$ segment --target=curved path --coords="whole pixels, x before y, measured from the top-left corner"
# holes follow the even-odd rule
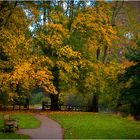
[[[37,114],[37,115],[34,116],[39,120],[40,120],[41,124],[39,128],[35,129],[20,129],[17,131],[15,132],[18,134],[23,134],[28,135],[32,138],[30,139],[63,139],[63,130],[61,126],[56,122],[52,120],[45,116]]]

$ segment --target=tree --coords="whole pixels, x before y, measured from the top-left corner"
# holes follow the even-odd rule
[[[0,43],[1,49],[0,53],[2,54],[0,60],[1,70],[0,68],[1,76],[0,74],[1,84],[1,93],[5,93],[9,96],[10,100],[13,100],[13,98],[17,97],[20,103],[22,96],[29,98],[30,97],[30,93],[33,88],[42,86],[48,92],[56,94],[57,92],[54,87],[52,83],[53,79],[53,76],[51,72],[48,68],[48,65],[51,65],[51,62],[48,57],[39,56],[34,50],[32,43],[32,36],[30,35],[29,26],[31,24],[30,20],[31,21],[29,17],[26,17],[26,13],[25,12],[24,13],[25,7],[29,7],[32,3],[28,3],[28,5],[25,3],[18,3],[18,6],[14,6],[12,9],[10,8],[13,3],[11,2],[6,2],[6,6],[4,1],[1,3],[5,5],[3,6],[1,10],[2,13],[6,13],[4,15],[8,15],[6,14],[9,13],[9,9],[12,10],[11,12],[10,10],[10,16],[4,18],[4,20],[6,20],[6,25],[4,21],[1,25],[1,30],[0,34],[1,34],[0,38],[1,42]],[[0,18],[3,18],[2,14],[0,14]]]
[[[140,104],[140,87],[139,88],[140,82],[140,76],[139,72],[140,68],[140,44],[138,39],[137,44],[137,48],[130,48],[129,53],[127,56],[128,60],[133,62],[134,64],[126,69],[124,74],[120,76],[120,81],[124,84],[124,88],[122,88],[122,90],[120,98],[121,104],[120,104],[122,107],[125,106],[127,107],[124,111],[131,114],[135,116],[136,119],[140,114],[140,110],[139,112]]]
[[[68,21],[67,17],[63,14],[63,11],[58,2],[58,5],[54,7],[49,4],[49,9],[44,9],[49,11],[47,15],[47,17],[45,12],[44,11],[44,16],[46,19],[46,23],[40,26],[37,31],[34,37],[34,44],[38,46],[40,50],[41,54],[39,55],[48,57],[52,62],[52,66],[49,67],[49,69],[52,73],[53,77],[53,84],[56,88],[57,94],[52,93],[48,92],[50,93],[51,103],[51,110],[59,110],[59,102],[58,102],[60,91],[60,85],[62,82],[66,84],[69,83],[70,79],[73,79],[78,77],[77,72],[78,67],[80,67],[81,63],[80,64],[81,59],[81,55],[78,51],[74,51],[72,47],[68,44],[66,43],[69,38],[70,31],[69,30],[67,24],[68,26]]]
[[[111,6],[109,3],[103,2],[97,2],[94,7],[87,7],[83,10],[79,11],[73,22],[73,32],[76,36],[80,36],[80,41],[84,42],[83,43],[82,45],[78,47],[82,54],[89,62],[90,63],[85,66],[89,67],[89,70],[86,70],[84,73],[85,79],[89,79],[86,77],[89,77],[91,86],[90,91],[93,95],[92,105],[90,109],[92,111],[98,112],[98,105],[99,95],[101,91],[101,84],[103,80],[102,78],[102,74],[103,68],[102,63],[103,62],[105,53],[101,53],[105,51],[104,50],[105,45],[107,45],[110,50],[112,42],[116,37],[116,30],[112,27],[111,22]],[[83,82],[85,81],[83,76],[82,75]],[[87,75],[90,73],[90,76]],[[86,38],[86,40],[83,39]],[[91,81],[92,78],[92,83]]]

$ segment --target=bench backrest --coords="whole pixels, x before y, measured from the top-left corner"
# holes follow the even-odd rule
[[[4,121],[10,120],[10,118],[9,114],[5,114],[7,115],[4,115]]]

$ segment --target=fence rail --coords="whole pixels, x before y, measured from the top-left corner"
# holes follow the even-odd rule
[[[30,110],[28,109],[32,110],[34,108],[29,108],[29,106],[20,105],[22,106],[16,105],[10,105],[12,106],[9,105],[5,106],[0,104],[0,111],[4,111],[17,110]],[[67,105],[60,105],[60,109],[63,111],[88,111],[88,106],[81,106]],[[42,109],[41,107],[37,110],[42,110],[40,109],[45,110],[50,110],[51,106],[51,104],[49,104],[46,102],[42,102]]]
[[[60,105],[60,109],[63,111],[88,111],[88,106],[81,106],[67,105]],[[51,105],[46,102],[42,102],[42,108],[43,110],[50,109]]]

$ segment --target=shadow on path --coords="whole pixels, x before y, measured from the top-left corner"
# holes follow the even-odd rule
[[[52,120],[45,116],[37,114],[37,115],[34,116],[41,122],[41,123],[40,127],[36,129],[20,129],[17,131],[15,132],[18,134],[23,134],[28,135],[32,138],[30,139],[63,139],[63,129],[58,123],[53,120]]]

